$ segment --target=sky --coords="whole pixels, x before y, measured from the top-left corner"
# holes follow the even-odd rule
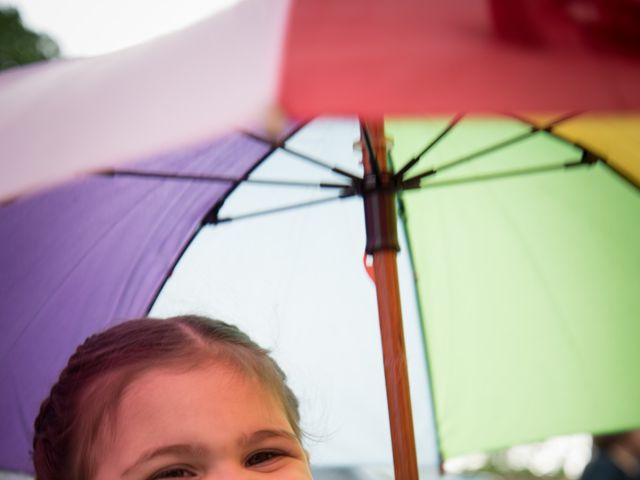
[[[220,10],[239,2],[241,0],[191,0],[187,1],[175,0],[113,0],[100,2],[83,0],[0,0],[0,5],[10,5],[16,7],[20,12],[24,22],[32,29],[49,35],[58,43],[64,56],[69,57],[78,57],[98,55],[128,47],[194,23]]]

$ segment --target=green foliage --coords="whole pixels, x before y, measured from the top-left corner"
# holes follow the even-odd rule
[[[10,68],[18,65],[25,64],[57,57],[61,54],[58,46],[51,38],[46,35],[37,33],[30,30],[23,25],[19,12],[15,9],[10,7],[0,7],[0,70]]]

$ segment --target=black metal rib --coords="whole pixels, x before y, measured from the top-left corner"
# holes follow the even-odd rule
[[[219,210],[227,199],[244,180],[245,182],[252,172],[275,151],[275,147],[271,146],[268,151],[264,153],[262,157],[254,164],[252,168],[248,170],[242,178],[235,181],[224,196],[210,208],[203,218],[198,227],[193,233],[191,237],[183,247],[176,259],[174,266],[168,270],[160,285],[159,285],[146,309],[147,315],[155,304],[160,294],[164,288],[173,271],[173,269],[183,256],[186,251],[207,222],[206,219],[215,219]],[[301,123],[287,135],[285,141],[306,125],[306,123]]]
[[[339,196],[326,198],[295,204],[252,212],[246,214],[242,214],[232,217],[223,217],[207,223],[215,223],[215,224],[251,218],[298,209],[322,204],[334,201],[355,196],[355,193],[349,193]]]
[[[463,118],[464,114],[456,114],[451,120],[444,130],[430,143],[417,155],[401,168],[396,175],[396,179],[401,180],[407,172],[409,170],[415,166],[427,152],[433,148],[437,144],[448,134],[459,121]]]
[[[345,170],[303,153],[292,149],[283,142],[275,144],[273,142],[254,133],[245,131],[243,134],[261,142],[269,144],[275,148],[280,149],[299,158],[315,165],[326,169],[355,181],[360,181],[361,179],[359,176]]]
[[[275,152],[278,147],[272,143],[267,142],[269,147],[265,153],[245,172],[240,181],[235,182],[228,190],[226,194],[215,203],[204,216],[202,219],[201,224],[205,224],[210,223],[217,218],[218,213],[226,201],[233,193],[243,181],[247,180],[254,171]],[[307,121],[299,124],[286,135],[284,137],[281,141],[283,143],[285,142],[307,125]]]
[[[361,132],[363,137],[365,141],[365,147],[366,147],[371,165],[372,172],[376,177],[380,177],[380,166],[373,147],[369,133],[364,122],[362,121],[360,122],[361,128]]]
[[[330,169],[331,171],[335,173],[346,177],[359,183],[363,179],[357,175],[342,169],[338,167],[329,165],[319,160],[309,156],[301,152],[296,151],[286,146],[281,147],[281,149],[286,152],[307,161],[319,166]]]
[[[546,124],[540,128],[532,124],[529,131],[485,148],[459,158],[437,168],[429,170],[410,178],[405,181],[408,183],[415,183],[425,177],[433,175],[459,165],[487,154],[524,140],[537,133],[543,131],[548,132],[556,125],[580,114],[580,112],[575,112],[563,116]]]
[[[548,123],[543,127],[538,127],[525,117],[516,113],[509,113],[505,114],[521,122],[531,126],[536,131],[545,131],[550,132],[552,128],[559,124],[564,122],[577,116],[584,114],[584,112],[579,111],[575,111],[563,115]]]
[[[583,150],[584,154],[589,156],[596,157],[608,168],[623,180],[637,189],[640,190],[640,184],[625,172],[614,166],[605,158],[598,157],[593,151],[581,144],[555,131],[548,132],[557,138],[558,138]],[[525,123],[531,124],[531,120],[516,114],[510,114],[515,118]],[[557,119],[554,124],[560,123]],[[572,117],[578,115],[578,113],[572,115]]]
[[[498,172],[455,179],[432,182],[420,185],[415,182],[409,183],[409,180],[401,184],[402,190],[421,189],[426,189],[438,187],[455,185],[489,180],[500,179],[533,174],[560,170],[582,166],[591,166],[595,162],[580,160],[566,162],[561,164],[536,167]]]
[[[300,181],[240,178],[212,175],[201,175],[151,171],[117,170],[101,172],[100,175],[117,176],[124,176],[157,179],[163,179],[183,181],[223,182],[236,183],[246,183],[262,185],[293,187],[330,188],[342,189],[351,188],[351,184],[345,184],[325,182],[308,182]]]
[[[433,371],[428,340],[428,337],[424,315],[422,302],[419,293],[418,288],[420,280],[417,271],[413,244],[408,231],[408,220],[402,191],[401,190],[398,194],[398,216],[407,248],[406,249],[413,279],[411,283],[414,293],[414,297],[417,304],[417,312],[422,340],[421,345],[427,371],[428,389],[427,394],[431,401],[431,412],[434,430],[433,432],[436,446],[437,465],[441,465],[442,461],[441,442],[441,433],[436,421],[437,415],[437,407],[435,399],[435,383],[433,380]]]

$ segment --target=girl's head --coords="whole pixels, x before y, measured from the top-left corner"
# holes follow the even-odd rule
[[[286,384],[285,375],[267,353],[237,328],[222,322],[199,317],[187,316],[163,320],[143,319],[126,322],[87,339],[72,356],[41,408],[36,420],[33,455],[37,480],[104,480],[108,479],[155,480],[180,477],[217,478],[218,474],[234,479],[234,473],[247,479],[256,474],[270,474],[279,479],[311,479],[308,463],[300,442],[301,436],[297,400]]]

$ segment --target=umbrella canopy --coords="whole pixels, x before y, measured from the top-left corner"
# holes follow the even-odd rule
[[[577,118],[562,122],[553,129],[572,139],[590,138],[592,148],[609,161],[573,168],[586,158],[584,150],[544,131],[532,131],[529,124],[500,119],[467,121],[458,125],[409,172],[438,172],[424,177],[421,190],[409,190],[402,195],[409,239],[414,246],[414,257],[431,370],[442,452],[447,456],[535,441],[556,433],[617,431],[640,425],[640,387],[633,372],[640,360],[636,342],[640,335],[636,317],[640,307],[638,296],[640,256],[636,246],[640,240],[640,193],[632,181],[640,171],[637,155],[606,153],[605,145],[631,145],[630,131],[640,131],[637,118],[618,119],[619,130],[606,131],[606,120],[599,129],[595,118]],[[395,139],[394,155],[402,159],[413,159],[447,124],[441,120],[393,121],[387,130]],[[615,171],[611,166],[620,165],[629,178]],[[590,131],[599,130],[600,138]]]
[[[357,113],[367,116],[400,113],[475,111],[570,111],[575,109],[622,110],[640,108],[636,86],[640,78],[638,55],[640,48],[640,10],[635,2],[622,0],[612,2],[540,0],[458,0],[443,2],[414,0],[388,1],[384,0],[328,1],[301,0],[292,3],[288,34],[284,49],[280,97],[288,111],[304,116],[321,112]]]
[[[440,170],[424,178],[424,189],[404,191],[402,199],[417,274],[437,421],[439,449],[446,456],[490,449],[576,431],[606,431],[638,425],[638,388],[628,370],[640,360],[633,343],[638,333],[632,314],[638,310],[637,277],[640,198],[637,189],[604,164],[564,167],[582,159],[585,151],[542,130],[532,134],[530,125],[516,119],[463,119],[407,172],[406,177],[430,170]],[[204,220],[220,222],[204,230],[230,232],[224,241],[208,246],[219,252],[209,267],[218,279],[211,290],[202,285],[212,303],[228,303],[229,292],[242,297],[247,278],[233,290],[225,267],[255,274],[253,266],[227,260],[231,253],[255,250],[275,259],[290,257],[296,243],[285,235],[281,247],[268,247],[255,239],[278,234],[268,228],[275,215],[240,220],[246,213],[285,205],[334,200],[340,196],[333,185],[350,185],[343,171],[359,175],[358,156],[351,151],[358,127],[354,122],[318,122],[298,131],[275,155],[260,163],[275,148],[254,134],[236,134],[206,145],[131,165],[121,175],[92,177],[16,201],[0,209],[2,284],[3,355],[2,384],[13,386],[2,391],[2,421],[4,466],[28,472],[31,423],[39,402],[75,345],[90,333],[125,318],[144,314]],[[449,119],[391,120],[386,127],[394,142],[393,155],[397,170],[443,133]],[[317,284],[299,277],[305,296],[288,292],[298,305],[297,319],[317,301],[327,301]],[[251,206],[233,198],[222,204],[238,179],[250,174],[246,188],[261,191]],[[597,120],[577,116],[554,127],[576,138]],[[346,319],[329,330],[336,332],[361,310],[336,278]],[[340,230],[316,230],[320,245],[341,241]],[[300,186],[315,181],[328,187],[308,197],[306,189],[281,182],[286,179]],[[308,161],[317,145],[323,145],[321,158],[333,171]],[[274,291],[271,308],[287,309],[282,292]],[[293,323],[289,340],[294,343],[308,327]],[[442,167],[480,152],[486,153],[447,169]],[[331,218],[338,220],[345,200],[333,206]],[[519,141],[489,153],[489,148],[518,137]],[[330,264],[321,246],[314,247],[322,264]],[[304,269],[304,257],[293,257],[312,278],[318,269]],[[356,239],[356,253],[364,247],[363,232]],[[302,215],[312,221],[320,205]],[[279,332],[285,327],[272,320],[269,327]],[[260,222],[244,232],[243,222]],[[263,168],[280,163],[274,174]],[[423,422],[417,428],[425,446]],[[327,463],[337,459],[325,452]],[[417,421],[428,421],[422,412]]]
[[[17,69],[0,76],[0,120],[5,166],[0,181],[0,199],[6,199],[82,172],[92,171],[210,139],[214,133],[275,119],[274,108],[302,118],[329,113],[380,117],[387,114],[472,111],[568,111],[590,109],[615,111],[640,109],[639,12],[634,0],[600,1],[519,0],[515,1],[458,0],[445,2],[412,0],[315,1],[311,0],[244,0],[192,27],[122,51],[93,58],[65,60]]]

